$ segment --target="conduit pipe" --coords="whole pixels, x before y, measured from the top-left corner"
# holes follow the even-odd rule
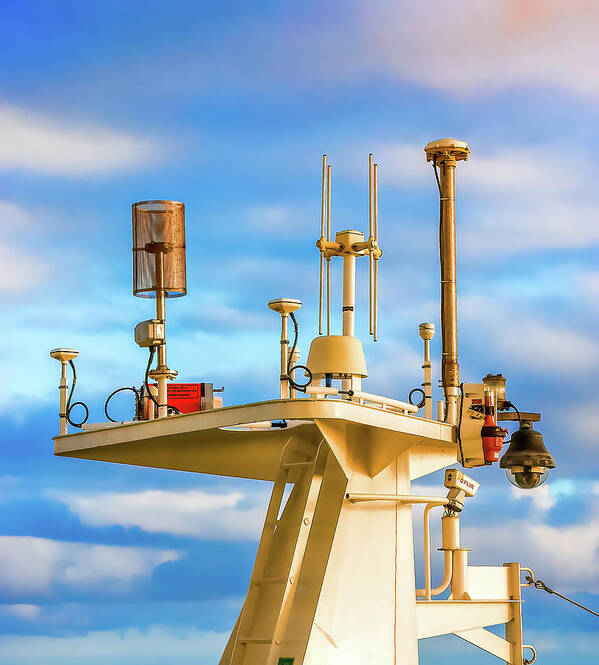
[[[442,502],[432,502],[426,505],[424,512],[424,547],[425,569],[425,583],[424,596],[426,600],[430,600],[432,595],[431,586],[431,564],[430,541],[430,510],[435,507],[443,506],[448,503],[447,498]],[[445,590],[451,579],[451,563],[449,569],[449,578],[445,586],[441,585],[442,588],[437,587],[435,590],[437,594]],[[445,562],[445,574],[443,580],[447,577],[447,556]],[[419,596],[418,589],[416,595]]]
[[[381,501],[389,501],[407,504],[426,504],[424,515],[424,546],[425,568],[425,589],[416,589],[416,596],[430,600],[433,595],[438,595],[447,589],[452,579],[452,551],[459,546],[458,517],[451,517],[453,528],[449,528],[443,522],[443,548],[445,555],[444,577],[440,585],[431,590],[430,536],[430,510],[435,507],[446,506],[450,501],[446,498],[416,495],[397,495],[357,493],[347,493],[346,497],[351,503]]]

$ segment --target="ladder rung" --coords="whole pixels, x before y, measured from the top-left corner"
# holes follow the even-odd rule
[[[253,580],[252,581],[253,584],[266,584],[283,583],[287,582],[287,578],[257,578]]]
[[[258,638],[247,637],[243,638],[239,638],[238,640],[240,643],[251,644],[270,644],[274,641],[272,639],[262,638]]]

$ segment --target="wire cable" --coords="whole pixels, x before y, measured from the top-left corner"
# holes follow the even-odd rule
[[[425,391],[420,388],[415,388],[410,391],[410,392],[408,396],[409,403],[419,408],[420,409],[425,404],[426,398]],[[412,395],[416,393],[421,393],[422,397],[420,401],[416,403],[412,401]]]
[[[464,457],[461,436],[461,429],[463,413],[464,394],[463,391],[463,382],[460,386],[460,393],[461,393],[459,417],[457,429],[457,438],[458,442],[461,461],[462,466],[464,466]]]
[[[536,580],[531,576],[527,574],[526,580],[529,584],[533,585],[536,589],[542,590],[550,594],[555,595],[570,603],[583,610],[599,618],[599,613],[563,595],[547,586],[542,580]]]
[[[68,360],[73,373],[73,380],[67,401],[65,413],[67,421],[70,424],[74,427],[81,429],[83,425],[87,422],[89,415],[89,410],[86,404],[80,401],[75,402],[71,404],[71,400],[73,395],[77,380],[77,374],[73,360]],[[83,420],[76,422],[71,419],[70,414],[73,408],[79,405],[85,409],[85,416]]]
[[[439,230],[438,234],[439,252],[440,271],[442,280],[445,273],[445,269],[444,254],[442,250],[442,224],[443,220],[442,211],[442,201],[440,201],[439,210]],[[440,198],[442,199],[442,190],[436,160],[435,158],[432,164]],[[460,419],[458,427],[458,439],[461,457],[461,463],[464,464],[464,460],[461,439],[459,429],[461,425],[462,413],[462,407],[460,407]],[[444,395],[446,395],[444,377],[445,372],[444,367],[445,353],[445,348],[443,348],[442,353],[441,365],[442,375],[442,383]],[[445,312],[445,298],[443,285],[443,281],[441,285],[440,301],[441,313]],[[445,413],[444,420],[447,418],[447,413]],[[445,324],[442,319],[442,326]],[[463,403],[463,394],[462,396],[462,405]]]
[[[153,402],[157,409],[159,408],[159,404],[150,389],[148,380],[150,368],[154,358],[156,347],[152,345],[149,348],[149,357],[145,372],[144,379],[144,384],[148,398]]]
[[[433,160],[433,164],[432,164],[435,176],[439,191],[439,194],[441,194],[441,186],[436,161]]]
[[[521,415],[519,411],[515,405],[511,402],[507,400],[504,404],[504,406],[508,408],[512,408],[516,413],[518,417],[518,421],[521,427]]]
[[[161,407],[158,402],[150,390],[149,383],[149,375],[150,369],[156,350],[156,346],[153,345],[149,347],[149,357],[145,372],[144,379],[144,384],[146,392],[150,400],[153,402],[157,409]],[[177,407],[166,404],[167,408],[172,413],[176,415],[181,413]]]
[[[120,392],[125,391],[130,391],[134,393],[136,401],[136,413],[139,413],[141,409],[141,404],[142,400],[139,391],[134,387],[122,387],[113,391],[107,398],[105,402],[104,409],[105,415],[108,420],[112,422],[121,422],[114,419],[112,419],[108,412],[108,405],[110,401],[114,396]]]
[[[291,360],[297,346],[299,330],[296,318],[293,312],[290,312],[290,316],[294,326],[294,341],[291,350],[288,355],[287,366],[287,379],[292,388],[301,392],[306,392],[306,388],[311,384],[313,378],[310,369],[304,365],[299,364],[291,367]],[[304,369],[308,378],[306,383],[301,384],[296,382],[293,378],[292,373],[297,369]]]

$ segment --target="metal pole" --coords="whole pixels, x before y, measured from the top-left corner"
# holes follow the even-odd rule
[[[355,322],[355,256],[351,254],[343,254],[343,329],[342,334],[348,336],[354,336]]]
[[[457,420],[457,403],[459,380],[459,371],[457,347],[457,302],[456,279],[456,245],[455,222],[455,158],[449,157],[440,162],[440,243],[441,265],[441,310],[443,350],[442,355],[442,377],[447,406],[446,411],[446,421],[455,424]]]
[[[424,374],[425,408],[425,416],[428,420],[432,418],[432,396],[431,373],[430,348],[430,340],[426,339],[424,342],[424,362],[423,366]]]
[[[67,363],[61,360],[61,377],[59,385],[60,402],[59,413],[59,434],[63,435],[68,433],[68,424],[66,410],[68,385],[66,371]]]
[[[157,350],[157,365],[156,370],[163,373],[157,375],[156,379],[158,387],[158,418],[166,417],[168,414],[167,380],[166,373],[168,371],[166,357],[165,301],[164,282],[164,252],[160,250],[155,253],[156,293],[156,318],[161,321],[164,329],[164,337]]]
[[[432,420],[432,378],[430,352],[430,341],[433,337],[435,332],[435,326],[431,323],[421,323],[419,326],[419,333],[424,343],[424,359],[422,367],[424,371],[424,380],[423,384],[425,397],[425,417]]]
[[[457,302],[456,279],[456,241],[455,218],[455,169],[457,160],[467,159],[470,151],[466,142],[451,139],[444,139],[427,144],[425,148],[428,161],[432,161],[435,168],[439,167],[438,183],[440,198],[440,223],[439,232],[441,287],[442,362],[442,382],[445,395],[445,421],[455,425],[457,421],[457,402],[460,384],[457,345]]]
[[[332,169],[329,164],[327,167],[327,194],[326,217],[326,233],[327,241],[330,242],[331,238],[331,189]],[[327,257],[327,274],[326,278],[327,302],[327,335],[331,336],[331,264],[330,257]]]
[[[373,305],[373,341],[377,341],[378,337],[378,265],[379,255],[375,256],[374,271],[374,282]],[[374,188],[373,196],[374,198],[374,237],[378,244],[378,164],[374,164],[373,170]]]
[[[281,344],[280,358],[281,362],[280,379],[280,399],[287,399],[289,396],[289,387],[287,375],[287,370],[289,354],[288,323],[288,315],[284,312],[281,316],[282,329],[281,330]]]
[[[299,360],[300,355],[300,351],[297,347],[293,353],[290,357],[290,366],[292,367],[296,365]],[[289,385],[289,394],[290,398],[295,399],[297,398],[297,390]],[[291,373],[292,375],[291,377],[294,381],[296,372],[295,370]]]
[[[431,567],[430,544],[430,511],[433,507],[447,505],[447,499],[442,502],[432,502],[426,505],[424,512],[424,546],[425,568],[425,600],[431,600]]]
[[[323,157],[322,184],[321,205],[321,218],[320,237],[321,241],[325,240],[325,227],[327,215],[327,157],[325,153]],[[319,282],[319,335],[323,335],[323,313],[324,291],[324,252],[322,248],[320,251]]]
[[[373,318],[374,316],[374,283],[373,279],[374,267],[374,257],[371,250],[369,253],[369,334],[374,335],[374,329]],[[369,155],[369,242],[374,238],[373,217],[373,156],[371,152]]]

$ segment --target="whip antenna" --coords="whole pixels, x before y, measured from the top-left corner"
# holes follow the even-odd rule
[[[374,314],[373,301],[374,289],[373,285],[374,263],[374,258],[371,251],[369,254],[369,334],[373,336],[374,332],[373,318]],[[369,155],[369,241],[372,241],[373,237],[373,155],[371,152]]]
[[[326,219],[326,223],[327,243],[330,243],[331,239],[331,185],[332,169],[331,165],[328,165],[327,170],[327,196]],[[327,335],[331,335],[331,271],[330,256],[326,256],[327,262]]]
[[[324,260],[325,256],[323,242],[325,238],[326,201],[327,197],[327,157],[325,153],[323,156],[322,183],[321,206],[321,215],[320,238],[321,239],[320,254],[319,283],[319,335],[323,335],[323,311],[324,289]]]
[[[374,248],[376,251],[370,251],[371,262],[374,257],[374,291],[372,300],[373,304],[373,341],[377,341],[378,331],[378,263],[380,256],[378,249],[378,164],[374,164],[373,170],[374,188]]]

